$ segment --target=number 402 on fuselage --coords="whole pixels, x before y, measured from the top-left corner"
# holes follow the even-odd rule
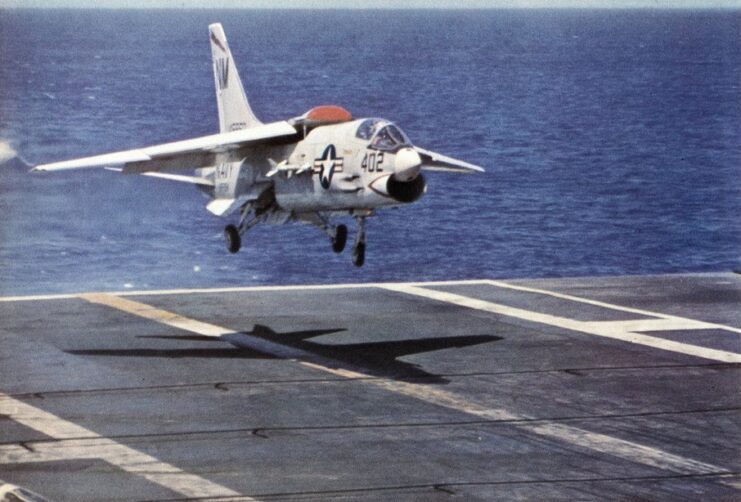
[[[356,219],[358,227],[352,251],[353,263],[360,267],[365,261],[365,218],[379,208],[414,202],[427,190],[422,171],[483,172],[480,167],[414,146],[400,128],[388,120],[376,118],[353,119],[349,112],[338,106],[319,106],[298,117],[265,124],[252,113],[222,27],[219,23],[209,26],[220,130],[218,134],[158,145],[36,166],[32,171],[53,171],[97,167],[194,184],[209,196],[208,210],[219,216],[239,215],[239,223],[226,225],[225,234],[228,251],[235,253],[241,248],[241,236],[258,223],[282,224],[296,220],[312,224],[327,232],[335,252],[343,251],[347,238],[347,226],[332,224],[333,217],[351,215]]]

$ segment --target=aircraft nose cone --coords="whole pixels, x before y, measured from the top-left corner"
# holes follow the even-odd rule
[[[399,181],[406,182],[415,178],[419,173],[421,168],[422,160],[416,150],[410,147],[406,147],[399,150],[395,156],[394,175]]]

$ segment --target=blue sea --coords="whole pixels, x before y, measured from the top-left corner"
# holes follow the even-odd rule
[[[246,285],[643,274],[734,270],[741,266],[741,11],[583,10],[399,11],[224,11],[0,10],[0,155],[6,160],[0,167],[0,295],[133,289]],[[218,132],[207,25],[222,22],[253,108],[265,122],[296,116],[319,104],[340,104],[357,116],[381,116],[397,122],[415,144],[486,167],[486,175],[428,174],[428,192],[418,203],[380,212],[368,221],[367,263],[361,270],[352,265],[347,252],[335,256],[325,235],[308,225],[258,226],[245,236],[242,252],[230,256],[221,241],[225,221],[207,213],[203,196],[189,185],[93,170],[31,176],[22,160],[35,164],[177,140]]]

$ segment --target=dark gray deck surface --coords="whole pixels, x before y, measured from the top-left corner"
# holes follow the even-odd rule
[[[494,282],[416,285],[420,287],[267,288],[262,290],[185,292],[122,296],[3,299],[0,303],[0,480],[27,487],[55,501],[137,500],[246,500],[737,500],[741,499],[741,276],[732,273],[671,276],[509,281],[516,289]],[[637,333],[674,343],[665,348],[597,335],[606,322],[645,320],[651,330]],[[695,354],[698,347],[716,349],[708,357]]]

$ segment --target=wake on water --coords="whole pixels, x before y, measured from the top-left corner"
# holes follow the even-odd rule
[[[27,167],[32,167],[32,164],[27,161],[24,157],[20,155],[17,151],[12,145],[11,141],[6,139],[0,139],[0,165],[4,165],[10,161],[14,159],[18,159],[21,163]]]

